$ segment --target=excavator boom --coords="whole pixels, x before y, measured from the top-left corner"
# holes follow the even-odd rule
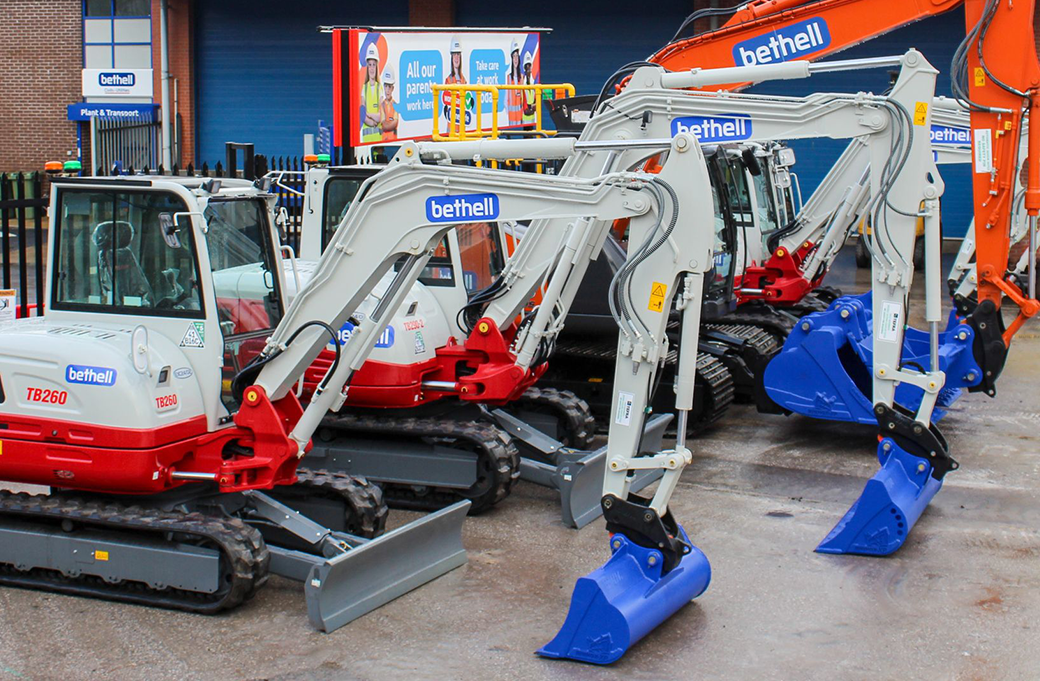
[[[815,2],[802,0],[758,0],[741,6],[722,27],[687,38],[674,40],[647,59],[672,71],[767,64],[801,59],[816,60],[914,22],[946,12],[961,4],[961,0],[821,0]],[[731,84],[727,89],[739,89],[750,83]]]

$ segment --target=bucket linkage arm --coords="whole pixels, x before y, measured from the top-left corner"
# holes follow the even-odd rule
[[[947,442],[933,422],[932,413],[947,377],[940,367],[939,343],[942,300],[940,262],[939,199],[944,188],[934,165],[929,139],[930,106],[913,112],[903,131],[904,148],[871,147],[872,167],[887,168],[886,161],[903,164],[895,175],[871,175],[872,196],[881,198],[871,210],[872,231],[867,242],[872,256],[872,354],[871,377],[874,413],[880,432],[878,455],[882,468],[868,481],[861,496],[817,548],[817,552],[887,555],[898,549],[933,496],[940,490],[944,475],[958,465],[949,455]],[[929,326],[929,366],[908,361],[903,352],[907,324],[909,292],[914,272],[913,251],[918,217],[923,218],[925,229],[925,319]],[[896,387],[902,384],[918,387],[923,393],[915,413],[896,403]]]
[[[616,661],[636,642],[708,587],[711,567],[703,553],[693,545],[668,506],[684,467],[693,460],[686,443],[686,422],[693,405],[694,378],[704,277],[711,270],[714,239],[710,183],[702,151],[690,133],[677,135],[667,162],[657,178],[659,221],[632,221],[627,261],[615,275],[610,288],[611,307],[620,328],[607,458],[601,503],[610,536],[611,557],[604,566],[577,581],[566,620],[557,636],[537,652],[542,656],[605,664]],[[676,446],[670,451],[642,453],[641,439],[655,380],[668,346],[666,331],[670,311],[676,298],[683,315],[679,364],[675,388],[678,423]],[[652,468],[665,471],[653,499],[631,495],[630,482],[635,474]]]

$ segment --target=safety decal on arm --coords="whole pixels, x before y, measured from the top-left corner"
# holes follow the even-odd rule
[[[990,173],[993,169],[992,131],[988,128],[977,128],[973,130],[974,144],[974,159],[975,163],[974,167],[975,173]]]
[[[914,125],[921,126],[926,124],[928,109],[928,103],[919,101],[915,103],[914,120]]]
[[[653,282],[651,289],[648,308],[650,311],[661,312],[663,311],[663,306],[667,291],[668,285],[658,282]]]

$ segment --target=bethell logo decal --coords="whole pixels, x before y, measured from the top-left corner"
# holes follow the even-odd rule
[[[395,341],[395,333],[393,325],[386,328],[376,341],[375,348],[389,348],[393,346]],[[350,339],[356,327],[354,324],[348,321],[341,326],[338,333],[338,338],[340,346],[346,344]],[[329,342],[329,348],[335,348],[335,343]]]
[[[66,379],[67,383],[83,384],[103,386],[111,386],[115,384],[117,375],[116,370],[111,368],[79,365],[68,365],[66,371]]]
[[[136,81],[135,74],[131,72],[103,72],[98,74],[98,81],[101,86],[110,87],[133,87]]]
[[[932,124],[930,131],[930,140],[932,144],[953,145],[960,145],[967,146],[971,144],[971,134],[969,129],[936,124]]]
[[[676,118],[671,121],[671,131],[673,136],[683,132],[693,134],[702,143],[738,141],[748,139],[752,135],[753,125],[749,116],[745,114],[723,114],[715,116],[692,116]]]
[[[499,216],[499,200],[496,194],[471,194],[465,195],[434,197],[429,197],[426,202],[426,217],[432,223],[456,222],[462,219],[493,219]]]
[[[735,45],[733,49],[734,63],[739,66],[748,66],[789,61],[820,50],[831,44],[831,38],[826,21],[818,17],[805,20],[744,41]]]

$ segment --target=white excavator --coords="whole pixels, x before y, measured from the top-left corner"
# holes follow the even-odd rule
[[[50,495],[0,492],[0,584],[210,613],[234,607],[252,595],[272,572],[304,581],[311,621],[328,632],[465,562],[459,529],[470,502],[463,501],[384,535],[386,509],[379,490],[360,477],[297,468],[329,409],[344,400],[350,377],[383,333],[386,311],[397,309],[448,229],[480,213],[507,221],[539,217],[658,222],[656,178],[633,173],[609,173],[593,179],[562,178],[420,163],[417,147],[408,143],[386,170],[368,182],[307,285],[283,314],[285,284],[269,210],[275,196],[244,181],[191,178],[55,178],[52,189],[46,317],[14,321],[0,331],[0,481],[51,486]],[[337,356],[305,410],[295,396],[301,376],[332,337]],[[385,275],[397,268],[381,302],[344,343],[336,333]],[[698,192],[696,144],[685,140],[695,153],[675,156],[675,186]],[[305,513],[295,511],[265,492],[295,490]],[[659,149],[674,143],[665,140],[643,144]]]

